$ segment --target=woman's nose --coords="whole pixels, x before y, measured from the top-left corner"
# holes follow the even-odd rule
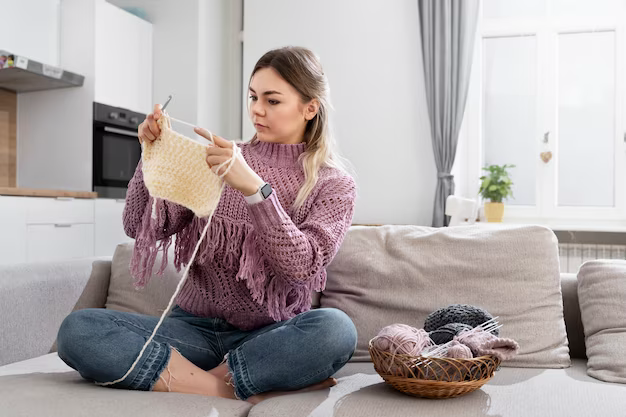
[[[258,103],[258,101],[256,102],[252,102],[250,106],[250,110],[251,114],[255,115],[259,115],[263,116],[265,112],[265,110],[262,104]]]

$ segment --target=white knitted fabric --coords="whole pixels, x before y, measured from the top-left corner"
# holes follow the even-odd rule
[[[142,141],[142,167],[145,185],[152,197],[164,199],[184,206],[190,209],[199,217],[207,217],[217,206],[219,202],[223,180],[211,170],[206,161],[208,147],[213,145],[204,145],[172,130],[169,116],[165,114],[157,121],[162,132],[157,141]]]

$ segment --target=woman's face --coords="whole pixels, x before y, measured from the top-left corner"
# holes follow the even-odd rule
[[[272,68],[268,67],[258,70],[251,79],[250,84],[248,104],[250,118],[256,130],[258,139],[262,141],[290,144],[301,143],[303,139],[307,121],[314,117],[318,110],[317,99],[307,103],[302,103],[299,93]]]

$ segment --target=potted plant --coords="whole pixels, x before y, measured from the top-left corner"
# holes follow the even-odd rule
[[[488,175],[484,175],[480,177],[481,183],[479,194],[486,200],[490,200],[485,202],[485,215],[488,222],[502,222],[504,207],[503,200],[512,195],[511,187],[513,183],[510,178],[507,169],[515,167],[515,165],[510,165],[506,164],[501,166],[497,165],[489,165],[481,169],[488,171]]]

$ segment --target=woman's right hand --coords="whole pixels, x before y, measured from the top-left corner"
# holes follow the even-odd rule
[[[162,116],[161,108],[161,104],[155,104],[153,113],[148,114],[146,118],[138,127],[138,136],[141,143],[145,140],[151,142],[157,139],[160,135],[160,129],[156,121]]]

